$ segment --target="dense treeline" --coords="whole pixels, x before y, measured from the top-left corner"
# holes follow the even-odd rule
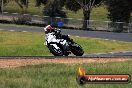
[[[89,24],[88,20],[90,19],[90,15],[91,11],[94,6],[98,6],[103,3],[104,4],[105,4],[107,8],[109,13],[108,16],[109,19],[114,22],[124,22],[129,23],[131,15],[132,9],[132,0],[35,0],[37,8],[38,7],[42,5],[44,5],[44,7],[43,11],[44,15],[47,15],[51,17],[55,17],[57,16],[66,18],[67,16],[65,11],[63,11],[63,9],[64,7],[69,10],[76,12],[80,10],[81,8],[83,12],[84,21],[83,24],[83,29],[87,29],[88,31],[88,22]],[[25,11],[26,12],[27,7],[28,9],[29,0],[3,0],[3,2],[5,6],[8,2],[13,1],[15,1],[22,10],[24,14]],[[0,0],[0,5],[3,5],[1,4],[2,0]],[[0,7],[0,12],[1,10],[1,6]]]

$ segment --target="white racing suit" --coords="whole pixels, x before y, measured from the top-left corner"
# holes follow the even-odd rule
[[[53,42],[59,43],[60,41],[60,40],[56,38],[55,34],[52,32],[45,35],[45,41],[46,39],[45,45],[49,45],[47,44]]]

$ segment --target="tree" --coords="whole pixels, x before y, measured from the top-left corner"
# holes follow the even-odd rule
[[[29,0],[3,0],[3,4],[5,5],[9,3],[11,1],[15,1],[22,10],[22,13],[25,13],[28,7]],[[2,0],[0,0],[0,11],[1,13]]]
[[[3,5],[6,5],[9,1],[10,0],[3,0]],[[2,0],[0,0],[0,12],[2,12]]]
[[[102,0],[66,0],[66,8],[68,9],[76,12],[77,11],[80,9],[84,10],[83,11],[84,19],[83,23],[83,27],[81,27],[85,30],[89,29],[88,28],[90,16],[91,11],[93,7],[101,3]]]
[[[36,0],[36,6],[46,5],[45,6],[43,10],[44,15],[46,16],[50,16],[50,20],[49,17],[47,21],[47,18],[44,18],[44,21],[49,24],[51,24],[55,26],[57,26],[56,18],[54,17],[59,17],[66,18],[67,17],[65,12],[62,10],[65,4],[65,0]]]
[[[84,19],[83,25],[83,29],[87,29],[88,27],[88,22],[90,21],[88,21],[90,17],[91,9],[92,11],[93,6],[100,4],[102,0],[36,0],[37,3],[35,4],[38,6],[42,5],[40,4],[45,4],[44,13],[44,14],[49,16],[52,17],[58,16],[61,17],[66,17],[66,15],[64,11],[62,11],[62,7],[64,7],[64,6],[68,9],[76,12],[77,11],[80,9],[83,9]]]
[[[62,11],[62,9],[65,3],[65,0],[36,0],[36,6],[41,6],[39,5],[44,4],[45,5],[43,13],[44,13],[44,15],[52,17],[66,17],[66,15],[64,11]]]
[[[64,6],[64,0],[49,0],[45,6],[44,10],[44,14],[51,17],[66,17],[66,15],[64,11],[62,11],[62,7]]]
[[[118,23],[118,29],[115,30],[118,32],[124,31],[123,30],[123,23],[122,22],[129,23],[131,15],[132,8],[131,4],[132,6],[132,0],[106,0],[106,2],[105,2],[107,6],[108,12],[109,12],[108,17],[113,23],[115,22],[119,22],[121,23]],[[115,26],[117,27],[117,23]]]
[[[132,5],[132,1],[130,0],[106,0],[106,2],[107,8],[109,12],[108,16],[111,21],[116,22],[127,22],[128,23],[130,19],[130,14],[132,10],[132,6],[130,5]]]
[[[45,5],[48,1],[49,0],[36,0],[36,6],[41,6],[43,3]]]
[[[19,6],[22,10],[22,13],[25,13],[27,10],[29,2],[29,0],[14,0]]]

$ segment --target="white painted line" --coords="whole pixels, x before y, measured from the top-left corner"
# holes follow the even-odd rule
[[[132,52],[132,51],[122,51],[125,53]]]
[[[12,31],[12,32],[16,30],[10,30],[8,31]]]
[[[64,18],[67,19],[74,19],[72,18]]]
[[[38,15],[32,15],[35,16],[40,16]]]
[[[42,16],[45,17],[50,17],[48,16]]]
[[[103,39],[106,40],[110,40],[108,39]]]
[[[9,12],[4,12],[2,13],[7,14]]]
[[[132,52],[132,51],[121,51],[117,52],[108,52],[111,53],[127,53]]]
[[[111,40],[115,42],[117,40]]]
[[[110,52],[108,53],[114,54],[116,52]]]
[[[101,53],[95,53],[97,54],[92,54],[95,55],[101,55]]]
[[[28,14],[22,14],[25,15],[30,15]]]
[[[79,37],[81,36],[77,36],[75,37]]]
[[[13,13],[11,14],[17,15],[19,13]]]
[[[60,17],[54,17],[57,18],[62,18]]]
[[[95,53],[95,55],[99,55],[106,54],[108,53]]]
[[[26,31],[21,31],[24,32],[28,32]]]

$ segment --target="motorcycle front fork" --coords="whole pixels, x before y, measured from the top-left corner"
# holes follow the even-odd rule
[[[68,48],[65,44],[65,46],[63,46],[63,52],[65,56],[68,52],[69,55],[71,53],[69,47]]]

